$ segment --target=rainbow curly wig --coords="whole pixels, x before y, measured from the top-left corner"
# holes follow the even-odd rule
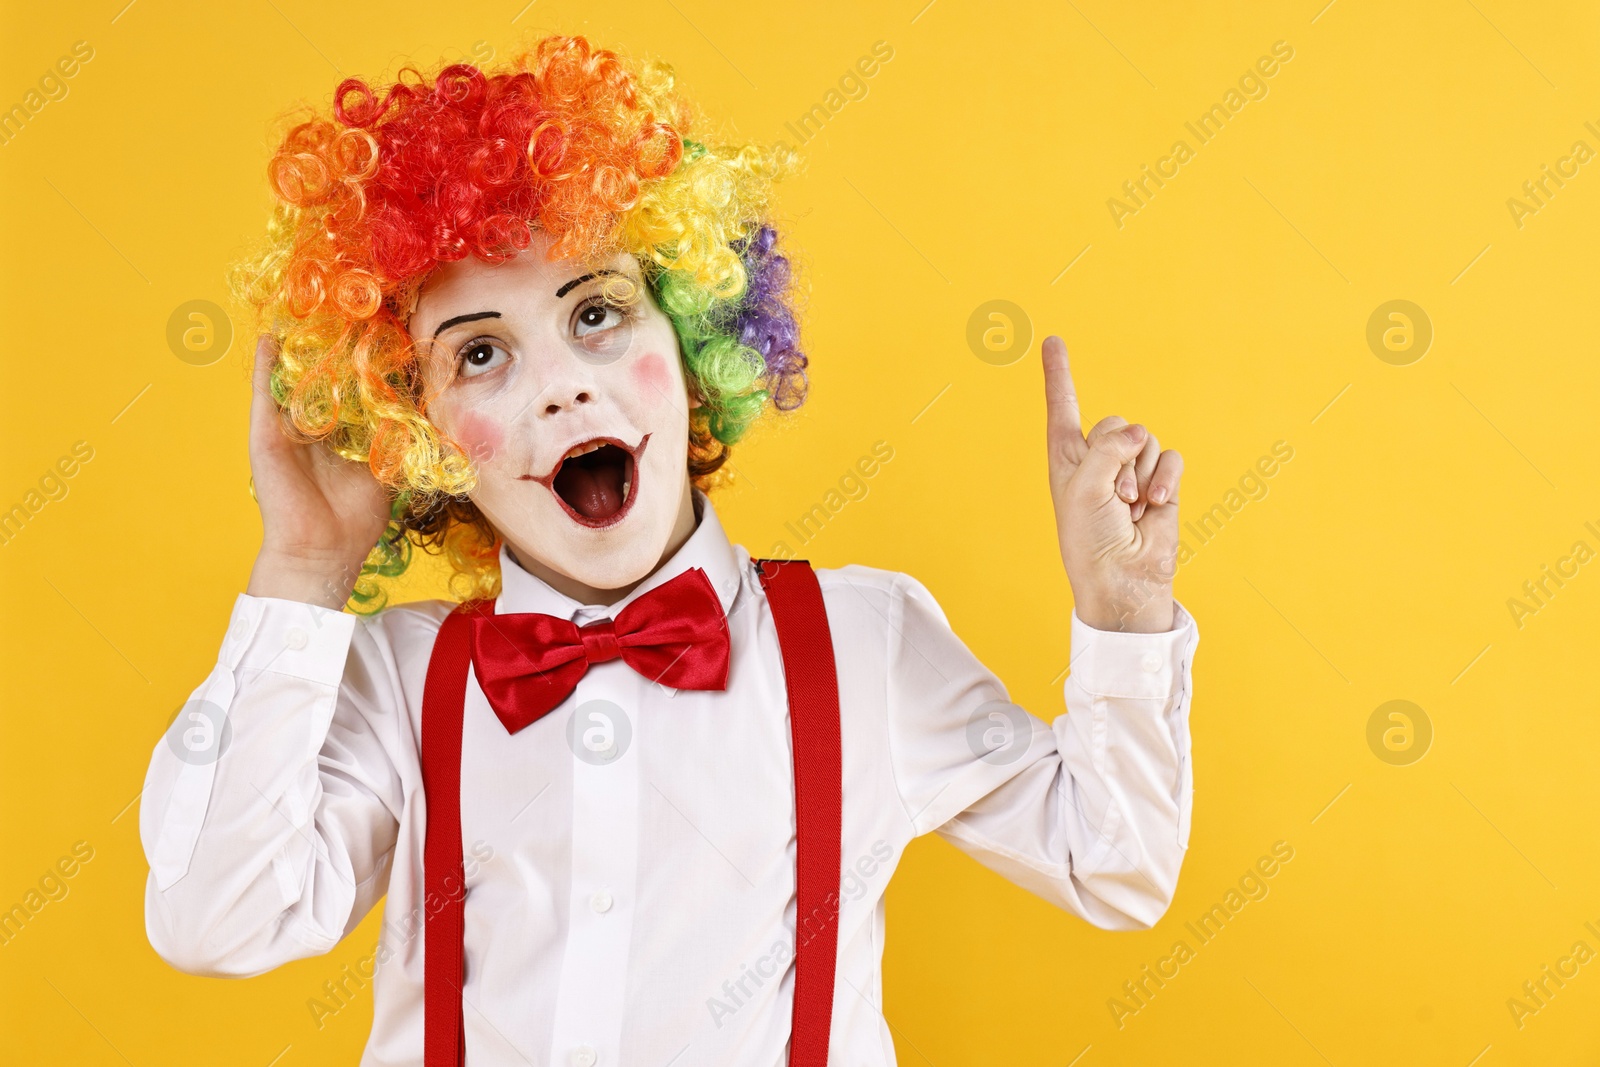
[[[771,186],[797,163],[787,146],[723,145],[690,140],[695,115],[664,62],[632,63],[579,37],[551,36],[488,70],[458,62],[430,76],[408,66],[381,92],[353,77],[336,87],[330,114],[314,113],[288,130],[267,166],[275,203],[264,248],[231,269],[230,289],[256,311],[258,330],[279,342],[271,389],[293,430],[369,467],[394,496],[389,525],[356,580],[351,610],[376,612],[387,600],[383,582],[405,572],[415,544],[450,559],[453,592],[462,597],[498,595],[500,536],[466,497],[476,480],[467,452],[428,420],[419,357],[404,324],[423,284],[438,265],[471,256],[498,263],[529,247],[533,228],[551,237],[549,256],[596,264],[623,251],[635,255],[652,296],[674,324],[686,375],[703,402],[691,411],[688,469],[695,486],[706,490],[734,444],[765,411],[796,409],[806,397],[806,358],[797,345],[796,284],[771,219]]]

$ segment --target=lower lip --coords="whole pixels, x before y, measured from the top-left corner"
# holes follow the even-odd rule
[[[631,455],[632,468],[629,479],[629,491],[621,507],[611,516],[603,520],[593,520],[576,511],[553,489],[553,477],[548,488],[560,507],[578,524],[591,529],[605,529],[620,523],[630,511],[639,494],[640,486],[641,461],[650,437],[648,433],[642,437],[638,446]]]

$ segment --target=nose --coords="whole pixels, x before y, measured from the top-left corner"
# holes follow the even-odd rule
[[[540,410],[547,417],[569,412],[594,403],[597,398],[596,384],[590,367],[582,361],[569,356],[554,361],[550,371],[554,376],[547,384],[540,399],[543,405]]]
[[[576,391],[568,390],[564,391],[559,395],[553,395],[548,398],[543,412],[547,415],[554,415],[568,409],[575,408],[579,405],[593,403],[593,394],[585,388]]]

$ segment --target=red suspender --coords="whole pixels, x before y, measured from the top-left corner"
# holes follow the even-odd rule
[[[463,713],[470,653],[470,611],[479,605],[469,600],[447,615],[437,635],[426,678],[421,733],[421,770],[428,811],[424,848],[424,1062],[427,1067],[457,1067],[465,1061],[463,979],[464,859],[459,811]]]
[[[842,851],[842,756],[836,664],[820,586],[807,560],[757,560],[758,575],[769,602],[779,640],[790,713],[794,760],[797,849],[797,906],[793,1011],[789,1067],[827,1067],[836,968]],[[422,775],[428,810],[424,854],[424,897],[425,1067],[459,1067],[465,1060],[462,941],[465,892],[460,814],[461,738],[469,652],[468,611],[490,609],[470,601],[448,614],[436,639],[425,686],[422,726]]]
[[[842,791],[840,713],[833,647],[819,584],[808,561],[755,560],[777,630],[786,683],[793,741],[797,848],[797,895],[794,996],[789,1067],[827,1067],[835,979],[841,875]]]

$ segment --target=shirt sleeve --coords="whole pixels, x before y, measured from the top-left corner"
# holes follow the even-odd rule
[[[1072,660],[1063,688],[1065,712],[1047,723],[1010,701],[1003,685],[955,635],[931,594],[914,579],[900,574],[891,621],[889,687],[890,738],[896,777],[916,834],[934,831],[1005,878],[1103,929],[1135,929],[1152,927],[1170,905],[1188,839],[1192,794],[1188,721],[1193,657],[1199,634],[1193,618],[1178,604],[1172,630],[1154,634],[1099,631],[1072,617]]]
[[[181,971],[211,976],[244,977],[262,973],[290,960],[328,952],[385,893],[404,792],[395,757],[397,725],[408,721],[383,627],[346,613],[295,601],[239,594],[216,664],[154,747],[142,797],[139,833],[150,868],[145,900],[147,934],[156,952]]]

